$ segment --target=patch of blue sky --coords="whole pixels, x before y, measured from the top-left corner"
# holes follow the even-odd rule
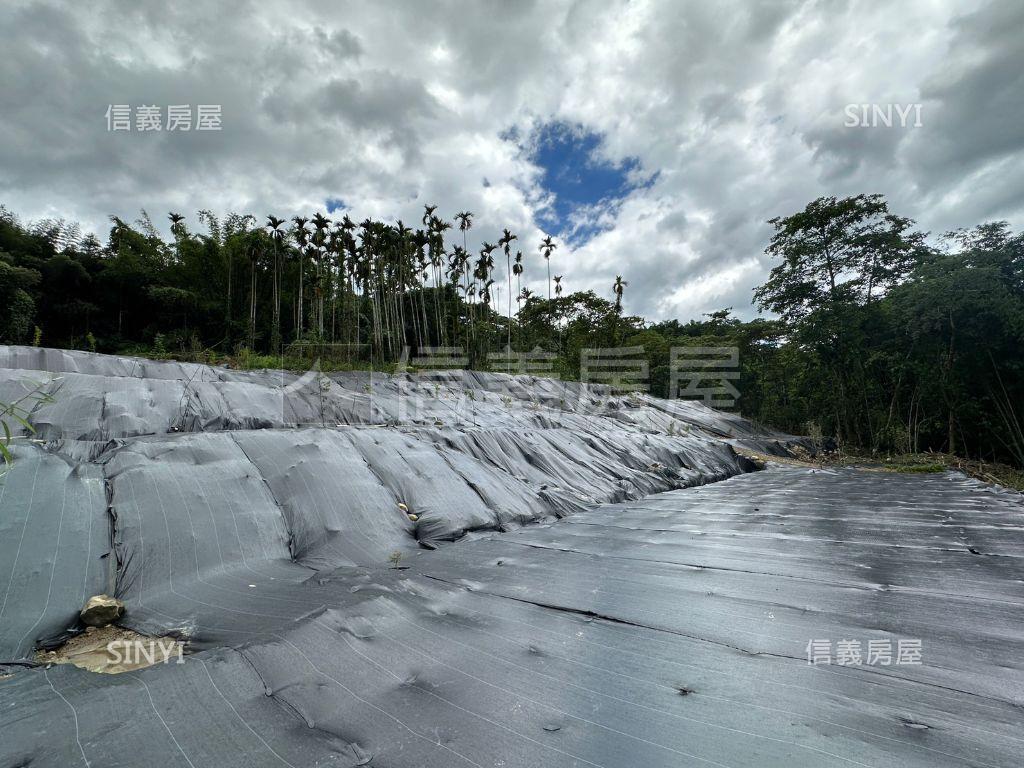
[[[541,171],[539,179],[544,202],[537,214],[538,223],[544,228],[575,245],[580,245],[611,225],[619,205],[634,191],[653,184],[657,175],[645,172],[637,157],[610,159],[604,150],[602,135],[583,126],[560,122],[549,122],[539,126],[524,143],[514,131],[506,135],[506,140],[515,141]]]

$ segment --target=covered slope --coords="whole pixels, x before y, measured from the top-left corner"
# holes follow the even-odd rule
[[[8,660],[40,612],[33,580],[53,575],[58,603],[72,606],[72,588],[106,580],[128,600],[127,625],[154,633],[176,632],[192,639],[185,662],[109,677],[65,666],[19,669],[0,681],[0,765],[173,766],[760,766],[1018,766],[1023,749],[1022,497],[951,474],[919,477],[778,467],[748,475],[719,433],[769,448],[780,439],[696,406],[623,398],[615,409],[569,410],[532,399],[517,430],[507,402],[480,387],[474,419],[437,425],[434,413],[449,405],[434,383],[422,385],[427,416],[412,424],[222,429],[228,422],[191,422],[191,433],[160,430],[99,443],[94,435],[53,434],[48,444],[20,446],[0,519],[28,519],[22,552],[31,552],[37,573],[14,567],[8,613],[22,621],[15,632],[0,631]],[[78,520],[94,519],[117,544],[98,571],[85,568],[81,522],[62,549],[36,524],[57,506],[30,501],[32,486],[54,499],[57,482],[69,489]],[[921,640],[921,664],[809,665],[805,651],[811,639],[876,641]],[[363,397],[362,385],[337,385],[338,403]],[[71,414],[50,419],[53,430],[75,430]],[[394,414],[398,404],[382,396],[371,412]],[[545,392],[546,386],[514,380],[512,390]],[[386,562],[392,546],[405,552],[397,570]],[[102,504],[88,481],[97,478],[106,486]],[[397,503],[424,514],[413,523]],[[63,629],[54,612],[48,630]]]
[[[15,447],[16,461],[0,490],[0,551],[8,568],[0,568],[0,659],[28,660],[36,646],[53,642],[71,627],[85,596],[105,591],[129,601],[132,623],[152,631],[186,631],[196,645],[205,642],[197,619],[168,623],[154,606],[167,602],[181,612],[186,584],[203,590],[212,579],[236,579],[247,589],[255,568],[265,568],[289,584],[327,568],[386,565],[395,553],[411,553],[481,531],[510,530],[525,523],[563,516],[598,504],[724,478],[749,467],[720,436],[726,432],[763,450],[780,450],[787,437],[755,430],[745,421],[684,402],[667,403],[640,396],[612,397],[607,390],[551,380],[465,372],[394,376],[364,373],[299,376],[270,371],[254,372],[28,347],[0,347],[0,402],[10,402],[37,387],[50,397],[32,405],[33,434],[23,433]]]

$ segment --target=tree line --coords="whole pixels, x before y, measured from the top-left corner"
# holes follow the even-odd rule
[[[146,212],[132,225],[115,216],[105,244],[60,219],[24,225],[8,210],[0,208],[0,274],[5,311],[0,321],[0,339],[11,344],[43,340],[50,345],[186,355],[212,351],[227,355],[240,349],[280,356],[301,349],[345,351],[347,362],[393,362],[405,347],[463,346],[476,364],[501,340],[511,347],[517,340],[516,311],[534,296],[521,282],[528,256],[514,246],[519,237],[506,229],[496,243],[483,242],[478,251],[468,246],[474,213],[461,211],[450,222],[435,214],[436,206],[427,206],[416,227],[367,219],[357,225],[346,215],[335,221],[320,213],[285,221],[270,214],[262,226],[253,215],[230,214],[222,219],[207,210],[197,214],[202,231],[190,231],[182,214],[169,213],[171,241],[162,238]],[[558,244],[546,236],[532,254],[546,263],[549,301],[563,294],[562,275],[551,275],[550,260]],[[624,281],[613,287],[619,306]],[[503,258],[506,266],[500,274],[494,260]],[[461,245],[449,242],[456,227]],[[500,291],[508,297],[499,307]]]
[[[588,290],[565,294],[553,237],[528,245],[507,229],[496,242],[470,246],[474,215],[464,210],[447,220],[431,205],[414,225],[315,214],[290,220],[200,211],[195,230],[178,213],[169,214],[171,239],[162,238],[147,214],[130,224],[114,216],[105,243],[62,220],[25,223],[0,207],[0,342],[217,361],[230,357],[269,366],[316,356],[339,367],[388,366],[408,348],[460,347],[473,368],[487,368],[489,354],[504,348],[553,352],[556,375],[579,377],[580,351],[590,347],[640,346],[649,365],[651,392],[669,395],[673,346],[728,346],[740,350],[739,409],[746,416],[788,432],[830,434],[849,447],[872,452],[940,451],[1024,466],[1024,237],[999,221],[930,238],[909,219],[895,215],[881,195],[819,198],[795,214],[770,220],[774,231],[765,252],[774,265],[767,281],[754,291],[754,303],[771,316],[740,322],[727,308],[693,320],[650,323],[624,313],[622,301],[628,282],[618,275],[604,297]],[[521,285],[526,274],[540,274],[545,290],[535,293]]]

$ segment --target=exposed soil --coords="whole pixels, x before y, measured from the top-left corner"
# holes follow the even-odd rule
[[[149,637],[125,628],[110,625],[100,628],[89,628],[52,651],[37,651],[36,661],[42,664],[69,664],[94,672],[108,674],[117,674],[136,670],[159,664],[181,663],[185,648],[184,643],[174,638]]]

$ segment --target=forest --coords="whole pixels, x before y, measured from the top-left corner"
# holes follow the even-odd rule
[[[832,436],[842,446],[869,454],[937,452],[1024,466],[1024,238],[1003,222],[990,222],[933,237],[891,210],[882,195],[819,198],[796,213],[771,219],[772,234],[765,251],[773,269],[751,299],[764,316],[743,322],[728,308],[694,319],[649,322],[622,309],[628,281],[618,274],[604,293],[565,290],[572,280],[559,265],[558,242],[552,237],[526,244],[507,228],[496,242],[471,245],[474,214],[464,210],[448,218],[431,204],[414,224],[328,217],[322,213],[290,219],[199,211],[194,228],[180,213],[169,213],[170,240],[161,236],[148,213],[131,223],[113,216],[105,242],[64,220],[26,221],[0,206],[0,342],[264,367],[300,368],[319,358],[323,367],[392,370],[406,350],[461,347],[469,367],[488,368],[490,354],[505,349],[553,354],[553,374],[572,379],[580,376],[580,352],[586,348],[641,347],[649,365],[651,394],[668,396],[672,347],[737,347],[739,367],[737,410],[745,416],[790,433]],[[544,290],[523,288],[526,277]],[[616,270],[626,272],[627,253]]]

